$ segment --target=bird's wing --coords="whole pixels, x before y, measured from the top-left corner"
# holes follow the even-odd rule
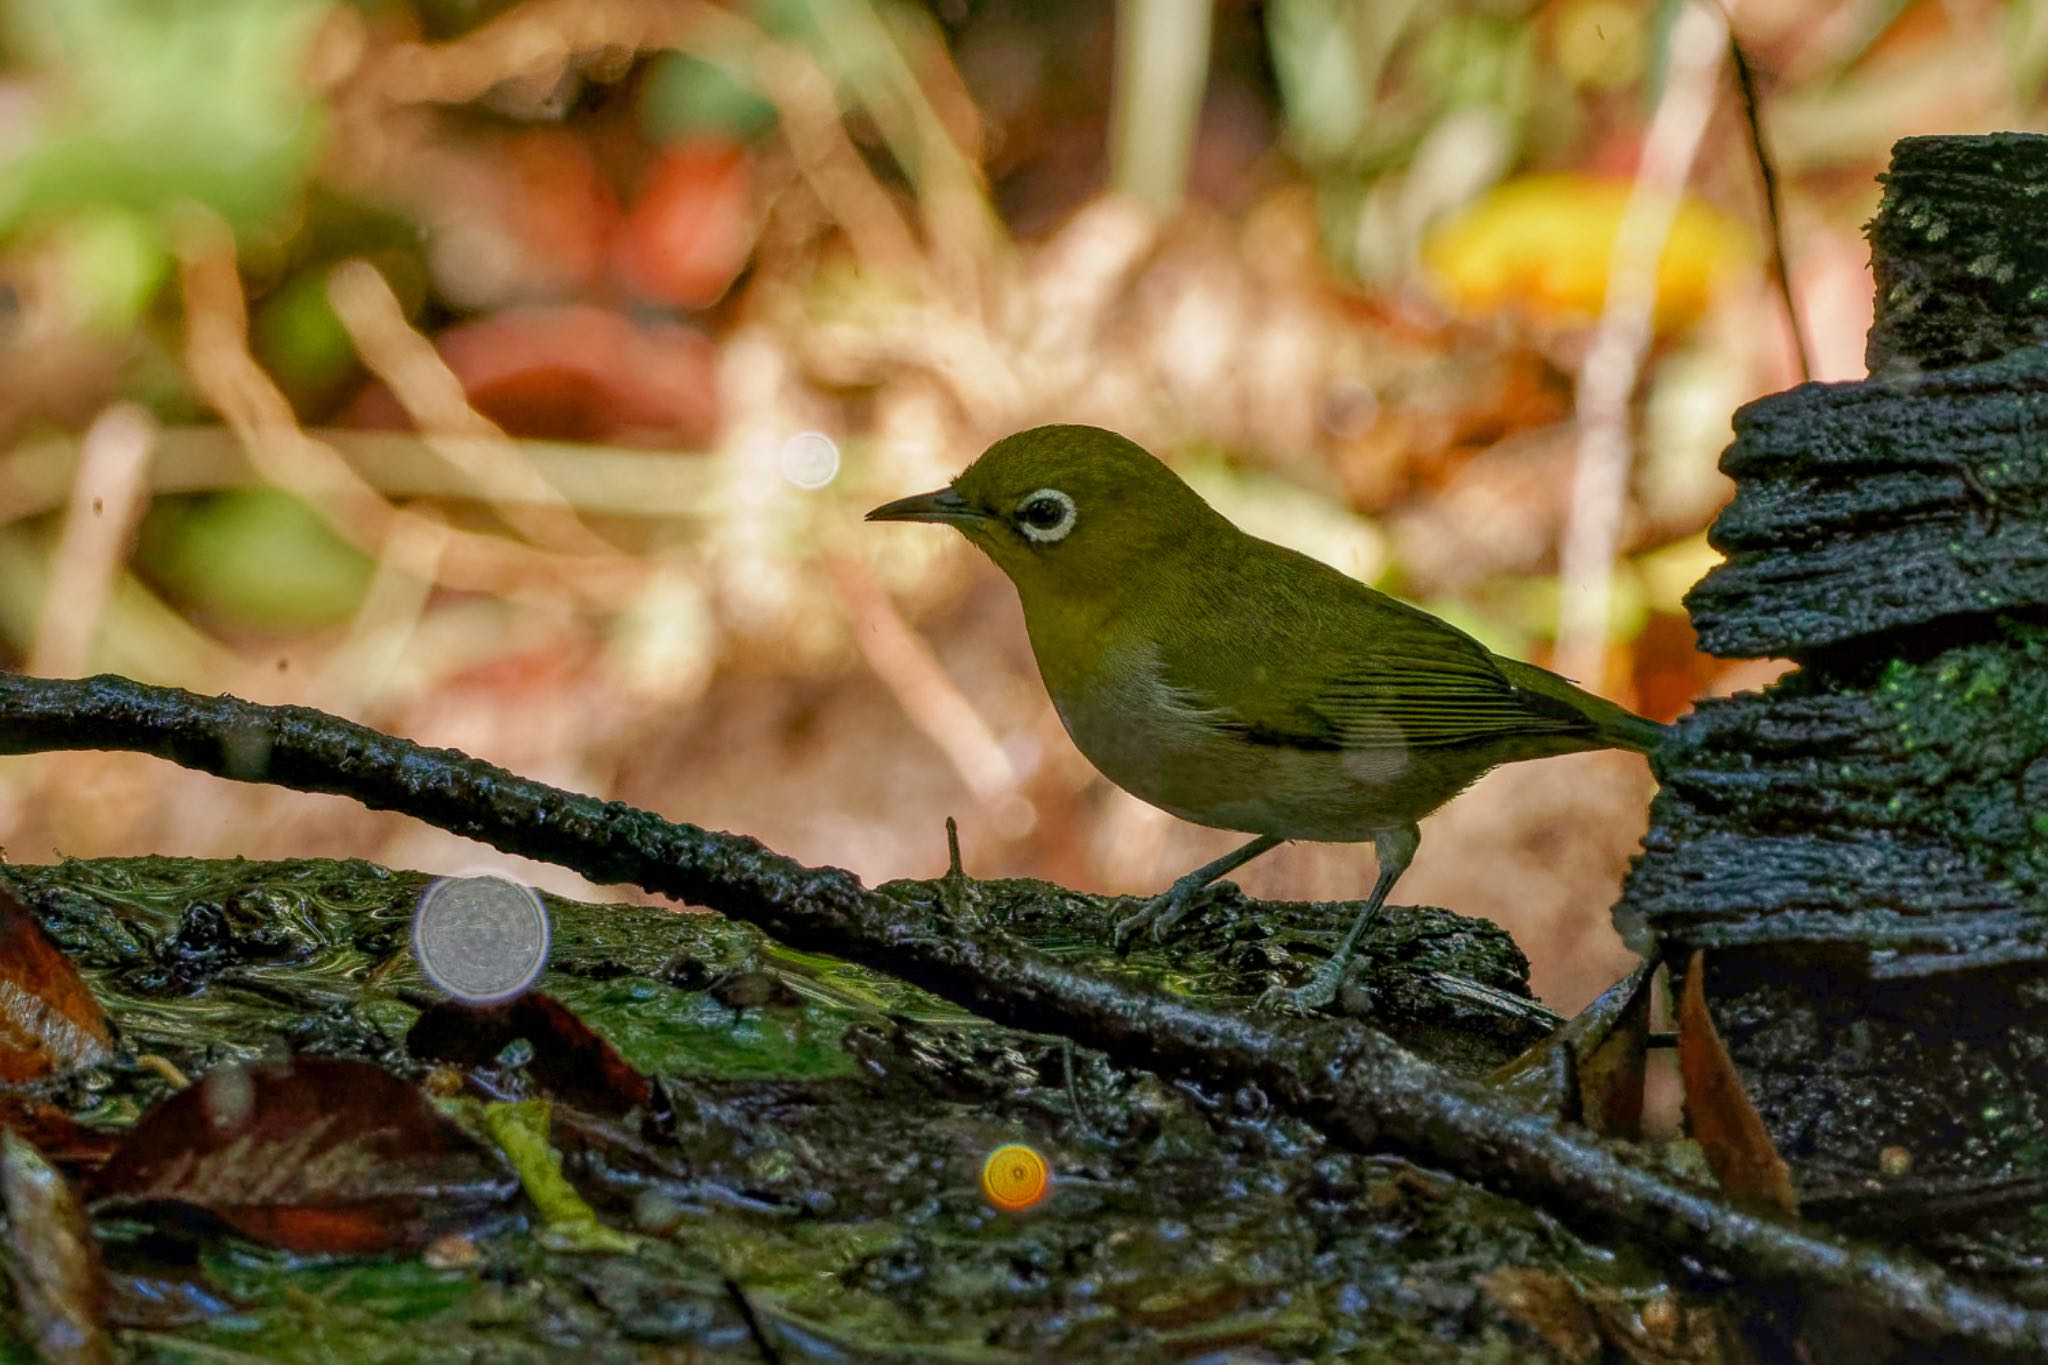
[[[1211,723],[1252,743],[1311,749],[1358,750],[1451,746],[1505,737],[1589,731],[1589,719],[1565,702],[1513,685],[1482,646],[1447,623],[1362,587],[1336,610],[1325,600],[1304,616],[1286,612],[1235,625],[1243,629],[1228,645],[1183,637],[1161,652],[1161,679],[1202,709]],[[1255,661],[1225,680],[1203,662],[1219,655]]]

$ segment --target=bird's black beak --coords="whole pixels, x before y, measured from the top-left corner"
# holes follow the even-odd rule
[[[866,514],[867,521],[930,522],[944,524],[958,524],[986,519],[987,514],[970,504],[949,487],[941,490],[898,499],[876,508]]]

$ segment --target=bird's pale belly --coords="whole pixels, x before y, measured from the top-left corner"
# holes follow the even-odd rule
[[[1349,842],[1369,840],[1378,832],[1417,821],[1455,795],[1493,763],[1481,756],[1431,752],[1428,763],[1411,762],[1411,752],[1397,746],[1364,750],[1305,748],[1246,739],[1160,686],[1140,668],[1105,686],[1099,675],[1084,704],[1056,696],[1055,703],[1066,730],[1084,755],[1112,782],[1138,798],[1191,822],[1224,829],[1314,841]]]

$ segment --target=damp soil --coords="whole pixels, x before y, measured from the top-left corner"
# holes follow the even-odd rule
[[[1522,1205],[1393,1158],[1338,1149],[1257,1093],[1166,1082],[1060,1040],[1001,1028],[883,975],[782,947],[714,914],[548,899],[554,949],[541,986],[662,1086],[673,1125],[585,1111],[557,1097],[551,1136],[570,1182],[632,1249],[570,1250],[528,1209],[474,1238],[474,1258],[292,1256],[215,1233],[183,1240],[192,1310],[120,1336],[139,1358],[173,1360],[1293,1360],[1725,1359],[1723,1318],[1631,1256],[1584,1241]],[[190,1077],[229,1063],[312,1055],[369,1061],[409,1080],[428,1080],[436,1064],[407,1052],[407,1030],[436,997],[409,953],[408,924],[427,878],[359,862],[204,862],[153,858],[0,868],[3,880],[80,966],[117,1030],[117,1057],[44,1092],[89,1126],[121,1129],[175,1089],[156,1056]],[[1439,911],[1390,908],[1346,994],[1404,1042],[1463,1075],[1490,1071],[1557,1023],[1528,996],[1521,957],[1500,930]],[[1245,1000],[1309,962],[1342,924],[1333,907],[1251,903],[1228,891],[1174,943],[1112,958],[1101,933],[1111,906],[1036,883],[984,883],[974,890],[978,908],[1033,944],[1207,1000]],[[983,1159],[1009,1142],[1036,1147],[1054,1173],[1049,1198],[1023,1214],[997,1210],[979,1189]],[[158,1231],[102,1218],[111,1274],[167,1283]],[[509,1098],[538,1089],[516,1046],[466,1079]],[[29,1358],[12,1300],[0,1312],[0,1358]],[[929,882],[883,888],[903,897],[935,894]]]

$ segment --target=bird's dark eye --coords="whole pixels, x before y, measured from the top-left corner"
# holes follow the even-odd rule
[[[1014,516],[1018,527],[1028,539],[1044,545],[1062,540],[1072,529],[1077,514],[1073,499],[1059,489],[1045,488],[1030,494],[1017,504]]]

